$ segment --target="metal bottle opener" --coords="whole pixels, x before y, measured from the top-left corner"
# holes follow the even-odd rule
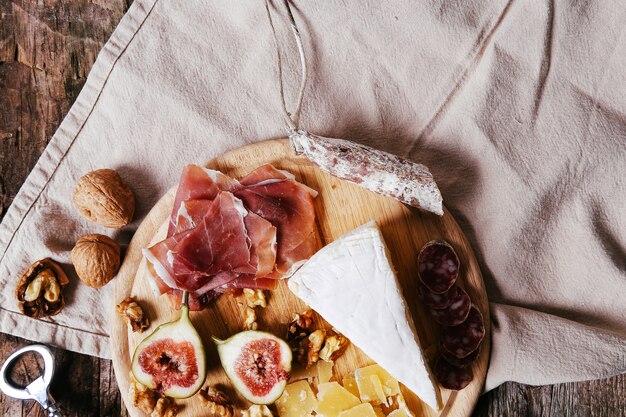
[[[0,370],[0,390],[5,394],[11,397],[24,400],[29,399],[37,401],[47,412],[49,417],[63,417],[60,413],[48,391],[49,386],[54,370],[54,361],[51,352],[46,346],[40,345],[31,345],[14,352],[5,362]],[[20,356],[29,351],[33,351],[40,354],[44,360],[44,374],[36,379],[24,388],[17,388],[7,380],[9,366]]]

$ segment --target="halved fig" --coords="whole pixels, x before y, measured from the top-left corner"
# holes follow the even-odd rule
[[[235,387],[243,397],[255,404],[270,404],[276,401],[282,394],[289,379],[289,374],[291,370],[292,353],[290,348],[286,342],[270,333],[259,331],[243,331],[223,341],[214,337],[221,363],[227,375]]]
[[[131,370],[136,380],[151,389],[155,390],[163,395],[174,398],[187,398],[195,394],[202,386],[206,377],[206,362],[204,348],[200,337],[189,318],[188,293],[184,291],[181,309],[181,315],[178,320],[160,325],[154,332],[147,337],[136,347],[133,357]]]

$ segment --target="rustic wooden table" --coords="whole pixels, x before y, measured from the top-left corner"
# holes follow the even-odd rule
[[[82,86],[99,50],[133,0],[0,0],[0,220],[49,140],[67,112]],[[626,416],[626,374],[604,380],[536,387],[507,383],[485,395],[480,400],[473,416],[600,416],[613,417]],[[112,362],[54,348],[55,359],[58,371],[53,382],[52,394],[65,408],[66,416],[127,416],[114,376]],[[32,402],[23,402],[0,395],[0,416],[45,416],[42,410]],[[0,361],[4,361],[12,351],[29,344],[28,341],[0,333]],[[25,383],[37,375],[39,364],[34,360],[14,369],[14,381]]]

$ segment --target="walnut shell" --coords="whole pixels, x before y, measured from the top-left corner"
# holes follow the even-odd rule
[[[59,313],[65,305],[62,290],[69,283],[69,279],[59,265],[50,258],[46,258],[35,262],[23,271],[17,284],[15,292],[18,306],[21,312],[29,317],[38,318],[55,315]]]
[[[71,252],[71,258],[79,278],[87,285],[91,287],[98,288],[103,286],[109,282],[118,272],[120,265],[120,247],[116,242],[107,236],[98,234],[90,234],[79,239]]]
[[[100,225],[110,228],[119,228],[129,224],[132,220],[135,208],[135,201],[132,191],[122,180],[118,173],[111,169],[101,169],[87,173],[81,177],[77,183],[72,196],[72,202],[82,215],[88,219]]]

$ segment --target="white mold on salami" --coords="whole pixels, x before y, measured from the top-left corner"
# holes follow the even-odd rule
[[[404,203],[443,216],[442,196],[430,172],[426,166],[399,157],[391,154],[349,141],[338,139],[325,138],[302,131],[293,131],[290,136],[290,142],[296,154],[305,156],[323,170],[338,178],[355,183],[379,194],[393,197]]]

